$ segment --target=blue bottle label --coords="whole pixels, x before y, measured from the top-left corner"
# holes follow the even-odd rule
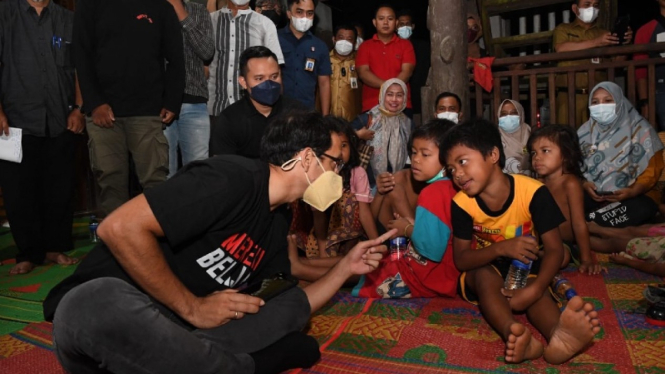
[[[515,259],[513,261],[512,259],[511,265],[521,270],[530,270],[532,266],[532,261],[529,261],[528,265],[519,260]]]
[[[406,238],[404,237],[397,237],[395,238],[390,240],[390,245],[394,247],[402,246],[406,246]]]

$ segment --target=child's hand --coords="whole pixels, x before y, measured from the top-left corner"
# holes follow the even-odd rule
[[[494,245],[500,244],[501,246],[499,252],[501,256],[508,257],[519,260],[526,264],[537,259],[538,245],[536,239],[530,236],[520,236],[500,242]]]
[[[376,180],[376,184],[378,193],[383,195],[393,190],[395,186],[395,180],[394,175],[388,172],[385,172],[380,174]]]
[[[399,214],[395,213],[395,219],[388,222],[387,229],[389,230],[393,229],[397,229],[397,231],[393,238],[397,236],[406,236],[405,230],[408,225],[413,225],[415,220],[399,216]]]
[[[530,284],[525,287],[521,289],[513,290],[508,290],[504,288],[501,288],[501,293],[508,299],[510,307],[514,311],[518,311],[520,312],[525,310],[531,306],[542,297],[543,293],[537,287],[532,284]]]
[[[373,139],[375,132],[366,128],[363,128],[359,130],[356,130],[356,134],[360,139],[368,141]]]
[[[583,260],[580,266],[579,267],[579,272],[584,274],[585,273],[589,275],[595,275],[599,274],[603,271],[607,272],[608,274],[608,269],[593,261],[589,260]]]

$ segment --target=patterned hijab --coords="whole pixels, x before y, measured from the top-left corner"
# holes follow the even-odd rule
[[[594,183],[599,191],[613,191],[631,186],[646,169],[650,160],[663,146],[657,134],[648,121],[644,119],[624,96],[620,87],[613,82],[601,82],[593,88],[589,96],[589,107],[596,89],[602,88],[609,92],[616,104],[617,119],[612,123],[606,126],[601,125],[591,118],[579,128],[578,133],[581,148],[587,170],[583,173],[586,179]]]
[[[411,120],[402,112],[406,108],[407,96],[407,88],[405,83],[399,79],[393,78],[384,82],[380,89],[379,104],[369,111],[372,122],[369,129],[375,132],[374,138],[367,143],[375,148],[370,164],[375,177],[384,172],[390,170],[395,172],[403,168],[408,158],[408,154],[407,147],[409,135],[411,131]],[[396,112],[391,112],[386,109],[385,104],[385,98],[388,88],[397,83],[402,89],[404,93],[404,101],[400,109]]]
[[[511,174],[523,174],[528,176],[532,175],[529,165],[529,157],[526,151],[526,147],[530,134],[531,129],[524,119],[524,110],[522,105],[517,101],[506,99],[501,104],[498,109],[497,118],[501,116],[501,110],[505,104],[509,102],[514,105],[520,118],[520,126],[514,133],[507,133],[499,127],[506,160],[504,172]]]

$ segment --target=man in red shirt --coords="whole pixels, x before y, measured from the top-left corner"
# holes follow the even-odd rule
[[[379,103],[379,90],[384,81],[393,78],[398,78],[404,82],[408,82],[414,70],[416,62],[413,46],[409,41],[399,38],[395,33],[397,20],[394,9],[386,5],[382,5],[377,9],[373,23],[377,31],[373,38],[366,41],[359,48],[356,59],[356,66],[359,75],[364,84],[362,94],[362,112],[368,111]],[[407,108],[411,108],[411,91],[409,87],[407,102]]]
[[[638,29],[635,39],[635,44],[645,44],[665,41],[665,0],[658,0],[660,11],[653,20],[647,23]],[[656,94],[655,99],[657,119],[656,127],[658,131],[665,131],[665,64],[656,65],[655,77],[649,77],[656,80]],[[638,107],[645,118],[648,118],[649,108],[648,109],[647,71],[646,67],[636,69],[636,76],[638,95]],[[653,52],[646,54],[635,54],[633,59],[637,60],[665,56],[665,54],[657,52]]]

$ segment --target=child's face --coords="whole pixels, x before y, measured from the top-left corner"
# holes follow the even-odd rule
[[[432,140],[417,138],[413,140],[413,144],[411,152],[411,170],[414,179],[418,181],[428,181],[437,175],[443,168],[439,160],[439,148]]]
[[[533,170],[540,176],[544,177],[561,171],[563,159],[559,146],[548,138],[540,137],[533,142],[532,145],[531,157]]]
[[[349,163],[350,155],[350,146],[348,137],[344,133],[340,133],[339,135],[342,143],[342,158],[345,164]]]
[[[475,196],[483,191],[488,184],[490,176],[499,158],[499,150],[495,148],[490,155],[484,157],[480,151],[469,148],[463,145],[457,145],[450,150],[446,159],[446,166],[448,175],[460,189],[470,196]]]

